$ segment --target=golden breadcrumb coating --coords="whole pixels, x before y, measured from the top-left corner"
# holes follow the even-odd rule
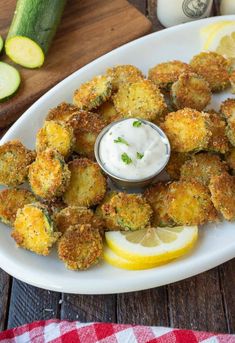
[[[227,220],[235,220],[235,177],[230,175],[227,173],[220,174],[222,175],[212,177],[210,183],[209,188],[211,193],[211,197],[214,205],[217,210],[222,213],[223,217]]]
[[[101,230],[104,226],[104,223],[101,218],[96,215],[95,214],[92,210],[85,207],[70,206],[63,209],[59,212],[55,214],[54,218],[57,230],[63,233],[71,226],[78,224],[82,225],[83,224],[90,224],[93,228]]]
[[[201,112],[188,108],[184,108],[184,109],[169,113],[166,117],[165,122],[161,126],[170,140],[171,147],[173,151],[185,153],[195,151],[199,151],[207,148],[210,138],[212,134],[209,128],[211,124],[210,119],[208,114]]]
[[[214,176],[220,175],[228,170],[228,166],[226,162],[222,161],[218,155],[211,154],[206,152],[204,153],[200,153],[195,155],[189,160],[185,162],[181,168],[181,180],[187,180],[185,181],[195,180],[200,182],[207,186],[210,182],[210,179]]]
[[[213,222],[217,220],[217,213],[210,198],[210,194],[208,188],[199,182],[194,180],[195,181],[177,181],[170,184],[167,196],[167,200],[168,206],[167,212],[170,217],[176,224],[181,225],[201,225],[208,222]]]
[[[8,225],[12,226],[15,220],[16,216],[17,210],[24,207],[27,204],[29,204],[37,201],[34,195],[29,191],[25,189],[21,189],[14,188],[10,189],[5,189],[0,191],[0,218],[2,222]]]
[[[226,161],[231,169],[233,174],[235,174],[235,147],[233,147],[225,156]]]
[[[73,131],[72,127],[64,123],[51,120],[49,121],[45,121],[44,126],[38,132],[36,138],[36,152],[40,152],[46,149],[46,148],[50,148],[58,151],[62,156],[67,157],[71,153],[73,146],[74,142],[74,138]]]
[[[235,120],[235,99],[233,98],[229,98],[227,99],[221,103],[220,110],[221,113],[226,120],[232,119]]]
[[[71,177],[69,185],[63,196],[65,203],[70,206],[84,206],[88,207],[99,204],[105,196],[106,190],[106,179],[102,172],[97,163],[85,158],[77,159],[69,162],[69,169],[71,173]]]
[[[181,61],[175,60],[173,61],[165,62],[158,64],[149,70],[148,77],[151,81],[155,83],[159,88],[165,91],[169,91],[173,83],[177,81],[180,75],[185,72],[189,72],[192,71],[191,66],[186,63],[185,63]]]
[[[142,81],[135,82],[131,84],[124,84],[113,97],[113,100],[116,111],[120,114],[125,118],[131,117],[135,117],[147,120],[155,120],[165,114],[167,108],[163,96],[160,92],[156,85],[149,80],[140,80]]]
[[[231,88],[231,93],[233,93],[234,95],[235,91],[235,70],[231,72],[230,75],[229,79],[231,86],[232,90]]]
[[[71,116],[75,115],[79,110],[78,107],[75,106],[71,104],[65,103],[67,102],[62,102],[62,103],[57,106],[57,107],[50,109],[47,115],[46,120],[46,121],[55,120],[53,121],[67,122]]]
[[[62,195],[67,187],[69,182],[70,176],[70,172],[67,165],[64,160],[62,155],[56,151],[48,148],[47,149],[37,154],[37,157],[34,163],[31,164],[29,168],[29,180],[32,190],[34,194],[42,198],[49,199]]]
[[[173,83],[171,90],[171,95],[173,102],[177,109],[181,109],[187,107],[195,109],[199,111],[203,110],[209,103],[211,99],[211,93],[210,88],[208,82],[201,77],[194,73],[184,73],[179,76],[177,81]]]
[[[78,115],[71,117],[69,123],[73,127],[74,131],[75,140],[74,147],[74,151],[85,157],[94,158],[94,147],[96,139],[98,135],[101,131],[107,124],[102,117],[98,114],[90,112],[81,111]]]
[[[202,52],[193,57],[190,64],[193,69],[197,74],[202,76],[209,84],[212,92],[216,92],[221,91],[226,88],[230,85],[229,76],[229,70],[231,66],[231,62],[229,60],[215,52]]]
[[[57,240],[62,235],[58,232],[54,232],[53,223],[50,216],[46,206],[39,203],[35,203],[27,205],[17,211],[16,219],[14,223],[14,228],[11,235],[19,246],[26,249],[36,253],[40,255],[49,255],[52,246]]]
[[[23,183],[27,180],[28,174],[28,169],[30,164],[34,161],[35,157],[35,152],[29,150],[18,140],[12,140],[0,146],[0,184],[8,186],[15,186],[19,185]]]
[[[112,192],[107,194],[102,204],[98,205],[97,213],[104,220],[106,229],[111,230],[138,230],[143,228],[150,224],[151,217],[153,213],[151,207],[143,196],[139,194],[129,194],[120,192],[118,193]]]
[[[102,239],[101,235],[99,231],[88,224],[84,224],[82,225],[78,224],[71,227],[67,229],[62,237],[59,241],[58,246],[58,254],[59,258],[63,261],[68,269],[75,270],[85,270],[99,262],[99,260],[101,257],[103,249]]]
[[[74,105],[75,105],[80,109],[89,111],[98,107],[103,103],[108,100],[111,96],[112,91],[112,87],[111,78],[106,76],[107,75],[101,75],[94,77],[91,81],[85,82],[85,83],[81,85],[79,89],[75,90],[73,100]]]
[[[226,123],[223,119],[219,114],[210,112],[209,114],[210,122],[211,122],[210,129],[212,135],[211,136],[206,150],[219,153],[224,154],[229,151],[230,146],[228,138],[226,134]]]
[[[167,196],[170,183],[164,182],[159,182],[149,187],[144,193],[144,195],[147,200],[151,205],[153,210],[153,219],[152,223],[153,225],[162,227],[167,226],[173,226],[174,224],[173,220],[168,216],[167,211]]]
[[[109,67],[106,72],[106,73],[110,78],[111,76],[112,84],[112,91],[116,91],[125,84],[127,83],[131,83],[139,81],[144,78],[144,77],[141,71],[136,67],[132,65],[118,65],[110,69]]]
[[[102,119],[108,124],[112,122],[122,118],[122,116],[118,114],[116,110],[112,101],[110,100],[104,103],[98,108],[97,109],[97,113],[101,115]]]
[[[166,167],[166,171],[169,176],[171,179],[172,180],[179,180],[180,178],[180,169],[185,162],[192,157],[190,156],[192,155],[185,153],[180,153],[172,151],[170,157],[169,161]]]

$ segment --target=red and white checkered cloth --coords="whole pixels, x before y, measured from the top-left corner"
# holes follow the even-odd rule
[[[0,333],[0,343],[27,343],[31,342],[36,343],[117,343],[196,343],[200,342],[207,343],[235,343],[235,335],[219,334],[186,330],[175,329],[163,327],[153,327],[133,325],[129,325],[105,323],[82,323],[75,321],[71,322],[67,321],[53,320],[46,321],[39,321],[16,328],[5,331]]]

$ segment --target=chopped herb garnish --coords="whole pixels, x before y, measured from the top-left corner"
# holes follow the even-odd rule
[[[113,143],[120,143],[124,144],[128,146],[129,145],[127,141],[121,137],[119,137],[113,141],[115,142]]]
[[[122,161],[127,164],[128,164],[132,163],[132,159],[126,154],[128,153],[123,153],[121,156]]]
[[[137,152],[137,159],[142,159],[144,155],[144,154]]]
[[[142,124],[142,122],[140,121],[134,121],[133,124],[134,127],[140,127]]]

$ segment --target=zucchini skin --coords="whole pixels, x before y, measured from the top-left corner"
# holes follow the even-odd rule
[[[67,0],[18,0],[14,16],[8,33],[7,40],[12,37],[19,36],[27,37],[31,39],[40,46],[44,53],[46,54],[50,46],[52,40],[55,34],[63,12]]]

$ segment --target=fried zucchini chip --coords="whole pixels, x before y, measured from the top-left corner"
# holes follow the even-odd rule
[[[79,108],[71,104],[65,103],[67,102],[62,102],[62,103],[57,106],[57,107],[50,109],[46,118],[46,121],[55,120],[53,121],[67,122],[71,116],[75,115],[78,112]]]
[[[100,132],[107,124],[100,115],[95,113],[82,111],[79,115],[72,117],[69,122],[72,127],[73,127],[75,139],[74,147],[74,151],[83,156],[91,158],[94,158],[94,145],[97,137]]]
[[[211,93],[210,88],[208,82],[201,77],[194,73],[184,73],[179,76],[177,81],[172,85],[171,91],[171,95],[173,102],[177,109],[181,109],[187,107],[195,109],[199,111],[203,110],[209,103],[211,99]]]
[[[101,216],[105,223],[105,227],[109,230],[138,230],[143,228],[150,224],[150,222],[153,212],[150,206],[144,197],[139,194],[116,193],[112,192],[108,193],[102,204],[100,204],[97,210],[97,214]]]
[[[185,162],[181,169],[181,180],[187,181],[191,181],[195,180],[202,183],[207,186],[209,185],[210,179],[214,176],[220,175],[228,170],[228,166],[225,162],[220,159],[218,155],[211,154],[206,152],[204,153],[200,153],[195,155],[189,160]]]
[[[132,65],[117,65],[116,67],[110,68],[107,69],[106,74],[111,78],[112,82],[112,91],[116,91],[125,84],[128,83],[138,82],[144,78],[144,76],[140,70],[136,67]]]
[[[73,226],[77,224],[83,225],[84,224],[90,224],[92,228],[98,229],[100,230],[104,227],[104,223],[102,219],[96,215],[95,214],[92,210],[85,207],[70,206],[63,209],[59,212],[55,214],[54,218],[56,226],[56,227],[59,231],[63,233],[71,226]]]
[[[190,64],[193,69],[197,74],[202,76],[209,84],[212,92],[217,92],[221,91],[226,88],[230,85],[229,76],[229,71],[231,66],[231,62],[229,60],[215,52],[202,52],[197,55],[196,54],[190,62]]]
[[[73,131],[72,127],[63,123],[52,120],[50,121],[45,121],[44,126],[38,132],[36,138],[36,151],[39,152],[43,151],[47,148],[56,149],[62,156],[67,157],[72,150],[74,142],[74,138]]]
[[[166,116],[165,122],[161,126],[165,132],[169,139],[173,151],[184,153],[195,151],[199,151],[207,148],[210,138],[212,134],[209,128],[211,124],[209,114],[202,112],[197,111],[189,108],[186,108],[170,113]]]
[[[210,194],[208,188],[199,182],[197,181],[177,181],[170,184],[167,196],[168,207],[167,212],[170,217],[176,224],[181,225],[199,225],[203,224],[207,222],[213,222],[217,220],[217,213],[210,198]]]
[[[92,80],[85,83],[81,85],[79,89],[75,90],[73,99],[73,103],[80,109],[89,111],[98,107],[103,103],[108,100],[111,96],[112,91],[112,87],[111,78],[104,75],[100,75],[98,76],[93,78]]]
[[[27,180],[28,174],[28,169],[30,164],[34,161],[35,157],[35,152],[27,149],[20,141],[16,140],[12,140],[0,146],[0,184],[8,186],[15,186],[19,185],[23,183]]]
[[[63,194],[68,185],[70,177],[70,172],[67,165],[64,160],[62,155],[56,151],[49,148],[39,153],[38,152],[35,162],[30,165],[29,170],[29,180],[32,190],[34,194],[42,198],[49,199],[53,199],[54,197],[58,197]]]
[[[191,67],[186,63],[185,63],[181,61],[175,60],[173,61],[165,62],[158,64],[154,67],[150,69],[149,68],[148,78],[153,82],[161,89],[165,91],[169,91],[173,83],[177,81],[180,75],[185,72],[189,72],[192,71]]]
[[[211,198],[213,203],[215,207],[223,216],[226,220],[235,220],[235,177],[230,175],[227,173],[220,174],[222,175],[212,177],[210,182],[209,187],[211,194]]]
[[[235,92],[235,70],[231,72],[230,74],[229,81],[230,79],[231,89],[232,87],[231,92],[232,93],[234,94]]]
[[[230,120],[231,119],[235,120],[235,99],[233,98],[229,98],[227,99],[221,103],[220,110],[220,111],[222,115],[226,120]]]
[[[102,119],[108,124],[112,122],[122,118],[117,112],[112,101],[109,100],[104,103],[97,109],[97,113],[101,115]]]
[[[114,105],[118,113],[122,115],[122,117],[126,118],[131,117],[135,117],[147,120],[154,120],[161,117],[167,111],[167,107],[164,101],[164,98],[157,87],[149,80],[143,80],[130,84],[124,84],[113,97]]]
[[[1,191],[0,192],[0,220],[4,223],[8,225],[12,226],[15,220],[17,211],[18,209],[22,208],[27,204],[33,203],[37,201],[34,195],[29,191],[25,189],[21,189],[13,188],[11,189],[5,189]]]
[[[59,258],[63,261],[68,269],[75,270],[85,270],[99,262],[99,260],[101,257],[103,249],[102,238],[99,230],[95,229],[89,224],[78,225],[71,226],[71,227],[67,229],[62,237],[59,241],[58,246],[58,254]]]
[[[59,232],[55,232],[53,227],[53,223],[50,216],[46,206],[39,203],[25,205],[21,210],[20,208],[17,212],[16,219],[14,223],[14,228],[11,235],[19,246],[26,249],[36,253],[40,255],[49,255],[52,245],[57,241],[61,234]]]
[[[225,156],[226,161],[231,169],[233,174],[235,174],[235,147],[233,147]]]
[[[187,160],[191,158],[191,155],[184,153],[180,153],[172,151],[170,157],[169,161],[166,167],[166,171],[169,176],[171,179],[172,180],[179,180],[180,178],[180,170],[182,166]]]
[[[227,136],[226,135],[226,123],[221,117],[219,114],[210,112],[209,115],[211,123],[210,128],[210,130],[212,134],[209,141],[208,146],[206,150],[219,153],[224,154],[229,151],[229,141]]]
[[[102,172],[97,163],[85,158],[77,159],[69,162],[69,169],[71,173],[71,177],[69,185],[64,195],[64,200],[67,205],[72,206],[84,206],[88,207],[99,204],[102,200],[106,192],[106,179]]]
[[[167,196],[170,183],[164,182],[159,182],[154,185],[149,187],[145,192],[144,195],[147,201],[151,204],[153,211],[153,219],[152,223],[153,225],[162,227],[167,226],[173,226],[174,224],[173,220],[168,216],[167,209]]]

